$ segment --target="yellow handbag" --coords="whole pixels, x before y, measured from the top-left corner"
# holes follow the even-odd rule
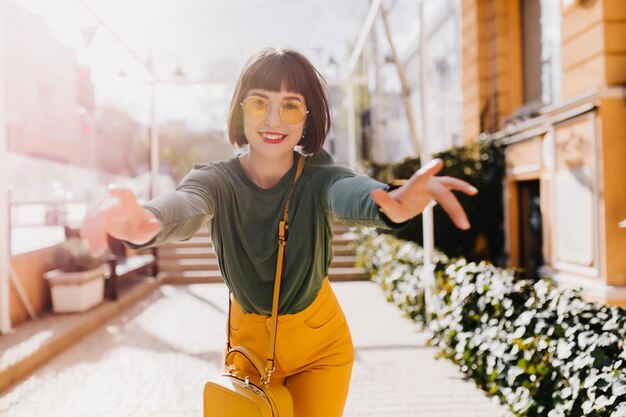
[[[291,395],[286,387],[280,384],[270,385],[271,375],[274,371],[276,335],[278,320],[278,308],[281,282],[283,274],[284,260],[284,255],[288,232],[288,207],[295,185],[303,170],[305,157],[300,154],[296,174],[285,205],[283,218],[279,224],[278,255],[273,295],[269,345],[267,359],[265,363],[255,352],[243,346],[230,347],[230,325],[227,323],[227,352],[225,356],[225,373],[217,380],[207,382],[204,387],[204,417],[293,417],[293,405]],[[256,370],[259,375],[250,375],[234,368],[234,359],[235,355],[242,355]],[[230,321],[231,307],[229,296],[229,304],[228,321]]]
[[[271,385],[263,362],[258,355],[242,346],[235,346],[230,349],[226,356],[226,366],[232,365],[232,357],[236,354],[242,354],[255,368],[260,375],[249,375],[231,368],[218,380],[206,383],[204,389],[204,417],[293,417],[293,407],[291,395],[286,387],[282,385]]]

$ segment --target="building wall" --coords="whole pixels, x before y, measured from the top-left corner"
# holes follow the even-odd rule
[[[618,85],[626,82],[626,19],[626,3],[622,0],[596,0],[585,2],[586,6],[578,5],[562,8],[562,24],[561,28],[562,38],[563,90],[564,99],[586,90],[600,86]]]
[[[95,162],[93,166],[100,171],[134,177],[149,169],[149,151],[147,142],[149,133],[142,125],[127,114],[111,107],[100,107],[95,112],[93,124],[94,128],[93,135]]]
[[[561,97],[555,95],[552,103],[536,109],[535,113],[523,112],[523,70],[520,45],[522,32],[519,1],[489,0],[464,0],[463,5],[463,50],[464,138],[471,138],[481,131],[488,131],[494,127],[488,122],[495,120],[496,134],[507,142],[506,159],[505,199],[507,246],[510,266],[520,266],[521,221],[518,190],[523,181],[538,180],[540,185],[544,269],[541,274],[548,274],[564,285],[582,286],[591,298],[626,305],[626,230],[617,224],[626,217],[626,194],[624,190],[626,178],[626,123],[626,103],[624,99],[626,74],[626,2],[619,0],[581,0],[560,9],[561,55]],[[498,98],[495,118],[490,101],[494,95]]]
[[[423,114],[422,109],[422,64],[426,63],[427,80],[426,95],[428,122],[427,146],[430,153],[440,152],[461,144],[462,114],[462,105],[460,101],[462,66],[460,55],[460,0],[443,0],[435,2],[426,2],[425,9],[426,60],[422,60],[421,41],[421,32],[416,29],[408,41],[396,38],[396,47],[406,75],[408,86],[411,91],[410,100],[417,131],[418,140],[422,143]],[[379,27],[374,26],[370,35],[371,47],[369,71],[372,102],[373,147],[375,152],[371,157],[376,163],[395,163],[407,157],[415,157],[417,153],[409,131],[405,101],[396,65],[389,60],[388,44],[381,21]],[[403,10],[394,10],[392,17],[402,12],[415,14],[416,19],[410,23],[417,28],[419,5],[406,3]],[[389,21],[393,32],[393,20]]]
[[[89,153],[92,136],[90,123],[94,110],[93,85],[89,79],[88,71],[78,65],[73,51],[57,41],[44,19],[28,12],[15,3],[7,2],[6,13],[7,33],[11,33],[6,46],[7,120],[8,130],[7,138],[9,151],[58,161],[80,166],[93,166],[93,155]]]
[[[601,138],[598,134],[598,113],[596,109],[578,111],[572,117],[550,121],[553,136],[550,146],[554,156],[550,173],[553,185],[549,191],[553,199],[553,211],[547,214],[554,220],[552,230],[554,238],[552,247],[553,259],[552,264],[557,270],[597,281],[602,281],[601,277],[605,275],[605,264],[602,257],[601,238],[603,232],[601,202]]]
[[[486,25],[486,7],[483,1],[475,0],[464,0],[462,4],[462,52],[463,72],[462,81],[463,103],[463,129],[462,138],[467,141],[475,139],[481,131],[481,112],[487,101],[488,93],[488,68]]]
[[[34,202],[38,204],[62,201],[69,197],[79,204],[91,198],[97,187],[85,187],[85,183],[105,183],[109,179],[114,182],[114,177],[102,174],[100,178],[95,177],[99,153],[94,134],[94,119],[95,107],[94,88],[88,69],[79,65],[74,52],[56,39],[43,17],[34,15],[13,2],[3,2],[2,23],[7,34],[6,51],[6,62],[2,62],[6,84],[6,110],[7,132],[9,182],[14,188],[11,193],[10,203]],[[50,308],[50,294],[47,282],[43,278],[44,272],[52,268],[50,257],[53,249],[49,247],[11,256],[10,262],[15,274],[34,309],[38,314]],[[101,121],[102,125],[118,127],[114,135],[109,129],[105,132],[101,149],[109,142],[108,151],[115,152],[116,161],[126,161],[137,156],[139,139],[133,136],[133,146],[128,146],[129,135],[140,131],[136,122],[124,115],[114,120]],[[10,285],[10,316],[13,326],[29,319],[29,315],[14,285]],[[44,242],[51,240],[50,233],[45,232]],[[22,155],[34,157],[22,161]],[[81,170],[75,167],[89,168],[94,171]],[[27,226],[19,230],[30,232]],[[62,166],[49,161],[62,162]],[[69,172],[68,165],[76,169]],[[62,170],[65,176],[57,175]],[[55,190],[54,183],[60,187]],[[56,191],[63,191],[57,196]],[[31,233],[24,233],[32,238]]]
[[[462,0],[462,22],[463,28],[462,39],[463,75],[462,89],[463,93],[463,140],[472,141],[483,131],[495,131],[502,127],[504,120],[512,115],[522,104],[520,19],[519,0]]]
[[[499,0],[464,0],[462,4],[463,28],[462,38],[463,70],[463,139],[471,141],[482,131],[495,131],[502,127],[502,121],[513,113],[522,103],[521,76],[520,26],[519,4],[518,0],[505,1]]]
[[[487,30],[488,39],[492,40],[488,50],[489,64],[491,69],[489,77],[490,85],[490,96],[495,103],[490,106],[493,122],[496,129],[501,128],[503,120],[513,114],[522,103],[520,34],[519,27],[519,0],[498,0],[492,2],[492,6],[488,15],[489,26]]]
[[[600,126],[602,139],[602,169],[601,173],[604,192],[603,210],[602,214],[605,222],[605,233],[604,240],[607,283],[614,286],[626,286],[626,234],[626,229],[618,227],[618,223],[626,217],[626,145],[625,141],[626,135],[626,103],[622,98],[613,100],[604,100],[601,105],[599,111]]]

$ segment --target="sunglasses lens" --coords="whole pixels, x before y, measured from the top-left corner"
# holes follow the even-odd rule
[[[251,96],[243,101],[242,106],[244,115],[248,118],[254,120],[262,120],[269,115],[271,106],[268,100],[257,96]],[[302,121],[306,117],[307,111],[305,106],[301,102],[295,101],[289,101],[281,104],[279,110],[280,117],[284,123],[291,124],[296,124]]]
[[[305,118],[306,114],[306,110],[305,106],[301,103],[297,102],[286,102],[281,105],[280,110],[280,114],[283,121],[288,124],[297,124]]]
[[[262,98],[253,96],[248,98],[244,101],[242,105],[244,114],[249,118],[255,120],[261,120],[265,118],[269,113],[270,105],[268,101]]]

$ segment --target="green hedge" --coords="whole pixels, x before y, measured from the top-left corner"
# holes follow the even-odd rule
[[[438,291],[433,298],[434,311],[429,324],[434,336],[430,342],[441,348],[442,355],[453,360],[487,392],[499,397],[516,416],[557,416],[626,417],[626,309],[593,304],[582,300],[577,292],[556,287],[547,280],[536,281],[516,279],[512,271],[500,269],[486,263],[468,263],[464,260],[450,261],[444,254],[436,253],[435,264]],[[414,320],[425,323],[424,284],[419,275],[423,268],[422,249],[414,243],[402,241],[388,235],[379,234],[371,229],[364,229],[359,236],[358,255],[373,280],[381,284],[389,300],[398,305]]]
[[[439,205],[434,207],[434,220],[435,228],[438,232],[435,236],[435,246],[450,256],[462,256],[471,260],[489,260],[495,263],[499,263],[503,255],[504,243],[502,181],[504,173],[504,147],[501,140],[484,139],[468,146],[456,147],[434,155],[444,161],[444,166],[439,175],[452,176],[467,181],[479,189],[479,194],[471,198],[460,192],[454,192],[465,210],[472,225],[472,229],[465,231],[457,228]],[[370,163],[368,174],[383,182],[390,182],[394,179],[407,179],[420,168],[420,161],[416,158],[408,158],[396,165],[382,165]],[[422,222],[419,215],[408,227],[398,232],[390,233],[400,238],[422,244]]]

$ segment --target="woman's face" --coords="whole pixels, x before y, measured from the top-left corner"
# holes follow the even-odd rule
[[[258,153],[264,156],[273,158],[292,155],[292,151],[301,139],[306,119],[306,110],[304,97],[300,94],[286,91],[283,87],[279,93],[261,89],[253,89],[249,90],[243,101],[243,109],[244,133],[249,143],[250,153]]]

